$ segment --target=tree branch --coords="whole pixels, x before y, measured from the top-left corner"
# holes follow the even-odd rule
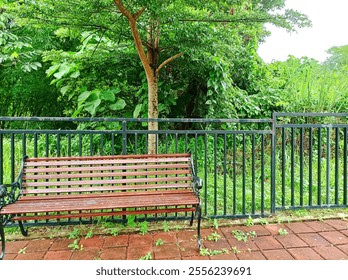
[[[156,70],[156,76],[157,76],[159,72],[163,67],[177,58],[181,57],[184,54],[181,52],[167,59],[159,65],[159,66]]]
[[[142,15],[146,8],[144,6],[143,8],[138,11],[138,12],[133,15],[133,18],[136,20]]]

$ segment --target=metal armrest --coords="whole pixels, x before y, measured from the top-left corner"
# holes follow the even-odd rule
[[[7,188],[12,186],[10,185],[0,185],[0,198],[3,198],[7,196],[8,192]]]
[[[198,190],[202,189],[203,185],[203,182],[201,178],[197,176],[195,176],[193,177],[195,188],[199,189]]]

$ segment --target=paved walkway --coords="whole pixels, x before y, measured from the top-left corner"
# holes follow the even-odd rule
[[[174,260],[196,260],[200,259],[213,260],[315,260],[329,259],[338,260],[344,259],[348,261],[348,221],[339,219],[331,219],[323,221],[295,222],[283,224],[255,225],[250,227],[244,226],[220,227],[216,229],[202,229],[203,241],[203,248],[201,255],[198,250],[195,236],[196,230],[186,230],[148,233],[144,235],[136,234],[123,234],[116,236],[94,236],[88,239],[84,238],[73,240],[64,238],[11,241],[6,242],[6,260],[88,260],[137,260],[145,256],[158,260],[167,259]],[[240,241],[236,238],[245,239]]]

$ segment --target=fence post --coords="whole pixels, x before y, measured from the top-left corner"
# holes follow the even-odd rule
[[[124,120],[122,122],[122,154],[125,155],[127,154],[127,122],[128,121]]]
[[[273,214],[275,213],[276,203],[276,139],[277,141],[276,132],[277,115],[274,111],[272,114],[272,132],[271,151],[271,213]]]

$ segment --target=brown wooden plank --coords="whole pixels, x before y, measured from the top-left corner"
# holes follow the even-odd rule
[[[182,158],[155,158],[133,159],[110,159],[100,160],[96,159],[90,160],[79,160],[77,157],[73,160],[57,161],[50,161],[52,160],[44,161],[39,161],[35,162],[27,161],[25,164],[26,168],[28,166],[34,167],[35,166],[68,166],[93,165],[124,164],[145,163],[149,163],[178,162],[189,162],[190,158],[186,157]]]
[[[27,157],[26,162],[32,162],[49,161],[74,160],[78,159],[79,160],[93,160],[98,159],[102,160],[115,159],[133,159],[154,158],[167,158],[174,157],[172,158],[183,157],[188,157],[192,156],[188,153],[172,153],[170,154],[144,154],[134,155],[136,154],[128,155],[110,155],[102,156],[98,155],[92,156],[82,156],[60,157],[38,157],[28,158]]]
[[[65,181],[59,181],[51,182],[53,181],[43,182],[26,182],[22,183],[23,188],[32,187],[44,187],[61,186],[65,186],[70,185],[68,186],[85,185],[95,185],[118,184],[124,184],[145,183],[150,182],[148,183],[159,182],[175,182],[190,181],[193,179],[190,177],[165,177],[161,178],[139,178],[125,179],[91,180],[87,180]]]
[[[94,187],[90,186],[88,187],[66,188],[31,188],[23,189],[23,195],[40,194],[45,194],[49,195],[58,193],[65,194],[63,193],[86,192],[94,192],[117,191],[124,191],[131,190],[135,191],[139,190],[170,189],[174,188],[181,189],[192,188],[192,185],[188,183],[184,184],[178,184],[157,184],[153,185],[147,184],[149,185],[136,185],[106,186],[102,186]]]
[[[37,201],[30,202],[26,201],[27,202],[18,201],[14,204],[8,205],[1,209],[1,214],[22,214],[29,213],[52,212],[78,211],[91,210],[102,210],[107,209],[128,208],[152,207],[171,206],[199,205],[199,200],[193,193],[186,194],[150,195],[137,197],[137,199],[132,199],[132,197],[106,197],[108,198],[101,197],[89,199],[80,199],[50,200],[38,203]]]
[[[44,173],[57,172],[61,173],[66,172],[85,172],[107,170],[107,171],[120,170],[140,170],[145,169],[143,170],[150,169],[186,169],[190,168],[190,165],[186,163],[187,164],[162,164],[128,165],[111,165],[103,166],[105,165],[97,166],[72,167],[54,167],[32,168],[25,168],[24,172],[27,174],[30,173]]]
[[[184,208],[165,208],[149,210],[142,209],[136,210],[123,211],[123,210],[118,211],[104,212],[93,212],[87,213],[83,212],[60,214],[37,215],[29,216],[16,216],[11,219],[15,221],[38,220],[61,219],[81,218],[88,217],[115,216],[129,215],[148,214],[157,214],[185,212],[194,212],[196,207],[186,207]]]
[[[97,192],[92,193],[82,194],[71,194],[60,195],[56,194],[52,195],[41,195],[21,196],[19,200],[22,202],[26,202],[27,201],[31,202],[35,200],[39,202],[41,201],[56,200],[56,201],[70,199],[89,199],[101,197],[128,197],[128,198],[132,197],[132,199],[137,199],[138,196],[159,195],[159,196],[171,194],[177,194],[192,193],[192,190],[186,189],[181,189],[177,190],[159,190],[147,191],[115,192],[95,193]]]
[[[130,172],[132,171],[126,172],[114,172],[92,173],[83,173],[67,174],[69,173],[59,174],[53,173],[47,174],[27,175],[23,175],[22,180],[32,180],[61,179],[65,179],[88,178],[102,178],[113,177],[142,176],[148,176],[169,175],[167,176],[174,175],[186,175],[192,172],[189,170],[162,170],[160,171],[144,171]]]

